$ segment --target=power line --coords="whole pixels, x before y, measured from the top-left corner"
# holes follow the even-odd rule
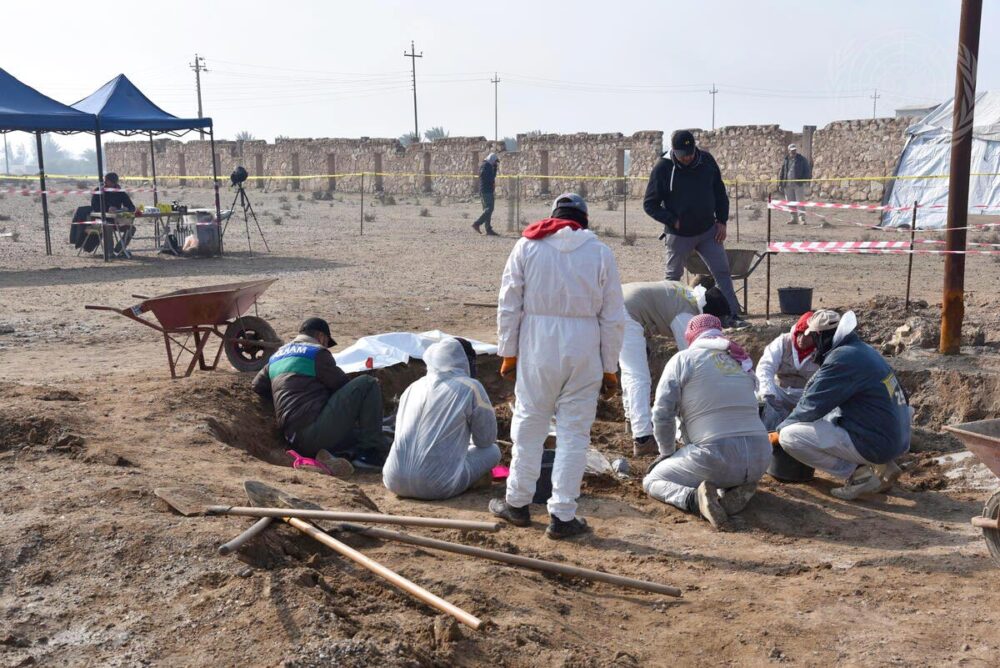
[[[498,84],[500,79],[495,71],[494,76],[490,81],[494,86],[494,94],[495,110],[494,119],[495,131],[494,142],[498,141]]]
[[[411,52],[406,54],[405,50],[403,56],[411,58],[412,70],[412,83],[413,91],[414,113],[414,134],[416,142],[420,142],[420,137],[418,125],[417,102],[417,94],[415,68],[415,63],[417,58],[422,58],[423,56],[421,51],[419,55],[416,52],[414,43],[411,39]]]
[[[205,59],[196,53],[193,63],[189,65],[196,75],[197,102],[198,104],[198,117],[199,119],[203,118],[202,96],[201,92],[200,75],[202,71],[206,72],[209,70],[205,66]],[[201,140],[204,140],[204,131],[200,129],[199,134]]]

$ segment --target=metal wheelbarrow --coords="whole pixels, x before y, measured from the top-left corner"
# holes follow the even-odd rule
[[[255,372],[263,368],[276,349],[283,344],[273,329],[264,319],[254,316],[243,315],[276,279],[263,280],[209,286],[179,290],[155,297],[131,295],[143,301],[136,305],[122,309],[109,306],[85,305],[85,309],[112,311],[162,333],[172,378],[191,376],[196,362],[202,370],[216,369],[223,350],[233,367],[240,371]],[[210,365],[205,356],[206,345],[213,334],[220,338],[220,344]],[[186,351],[191,357],[183,374],[178,374],[181,358]],[[142,315],[151,311],[157,322],[153,322]],[[175,356],[172,344],[179,347]]]
[[[736,285],[742,279],[742,287],[737,289],[737,300],[742,295],[741,313],[748,316],[748,284],[750,276],[767,256],[766,252],[751,248],[727,247],[725,249],[729,261],[731,277]],[[697,252],[692,252],[685,263],[685,267],[689,273],[697,275],[711,275],[708,267]]]
[[[983,462],[991,472],[1000,478],[1000,419],[990,419],[944,427],[945,429],[955,435],[971,453]],[[994,561],[1000,566],[1000,490],[987,500],[981,516],[972,518],[972,524],[982,529],[985,542]]]

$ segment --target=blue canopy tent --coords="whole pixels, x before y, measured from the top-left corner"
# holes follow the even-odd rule
[[[67,134],[85,132],[97,132],[97,119],[94,114],[72,108],[48,97],[20,81],[0,68],[0,133],[5,134],[12,131],[22,131],[35,134],[43,214],[46,254],[51,256],[51,244],[42,141],[42,133],[54,132]]]
[[[124,74],[120,74],[87,97],[73,104],[72,109],[96,116],[97,157],[99,171],[103,172],[103,152],[100,138],[102,133],[109,132],[122,135],[149,134],[154,194],[154,204],[158,202],[153,134],[183,135],[193,130],[207,130],[210,139],[216,214],[216,223],[218,227],[220,254],[222,241],[221,226],[221,209],[214,141],[211,118],[179,118],[164,111],[145,96]],[[103,180],[100,193],[103,199]]]

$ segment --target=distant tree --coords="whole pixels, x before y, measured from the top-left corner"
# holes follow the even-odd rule
[[[426,131],[424,135],[427,141],[433,141],[449,137],[449,133],[441,126],[435,126]]]
[[[412,132],[408,132],[400,136],[399,139],[400,143],[405,147],[413,143],[419,143],[419,137]]]
[[[289,136],[283,135],[276,135],[275,138],[275,142],[289,140],[290,138]]]
[[[252,141],[256,139],[254,135],[250,131],[242,130],[237,132],[234,139],[238,142],[248,141]]]
[[[92,150],[80,159],[76,157],[65,148],[49,133],[42,136],[42,148],[46,172],[62,174],[93,174],[96,170],[96,152]],[[37,164],[37,151],[34,143],[30,144],[23,163],[26,168],[33,169]]]
[[[502,141],[503,141],[505,145],[506,151],[513,152],[518,150],[518,145],[516,137],[505,136]]]

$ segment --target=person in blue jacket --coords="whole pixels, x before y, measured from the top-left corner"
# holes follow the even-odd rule
[[[832,489],[832,494],[840,499],[853,500],[862,495],[889,491],[902,471],[893,461],[909,450],[912,412],[905,393],[888,363],[856,334],[857,319],[852,310],[842,315],[830,310],[819,310],[809,320],[806,332],[813,337],[816,345],[815,359],[821,366],[807,384],[794,410],[777,428],[778,442],[787,453],[804,464],[846,480],[845,486]]]

